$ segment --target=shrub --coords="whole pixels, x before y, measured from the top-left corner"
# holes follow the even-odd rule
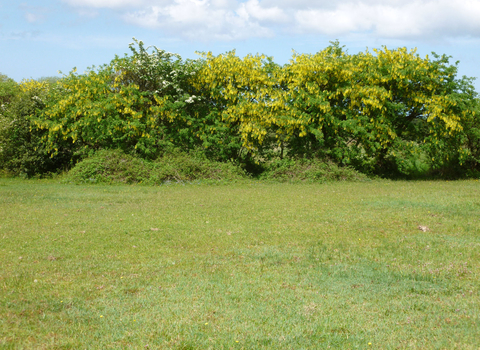
[[[315,182],[338,181],[364,181],[369,180],[367,176],[350,167],[344,166],[339,166],[332,162],[318,159],[309,159],[305,158],[299,159],[286,158],[269,161],[264,166],[264,172],[260,175],[260,179],[264,179],[282,181],[298,181]]]
[[[5,109],[14,97],[20,92],[20,88],[18,84],[12,79],[7,76],[0,73],[0,112]]]
[[[270,59],[261,55],[238,58],[233,52],[215,57],[206,53],[206,63],[197,76],[197,82],[223,109],[221,116],[231,124],[237,125],[244,147],[258,159],[269,157],[275,147],[280,148],[282,156],[330,159],[340,165],[350,165],[363,172],[387,175],[414,176],[437,169],[461,167],[469,159],[474,161],[465,145],[465,131],[473,114],[475,92],[469,78],[457,78],[458,66],[449,64],[449,57],[433,54],[433,58],[422,58],[413,50],[409,52],[406,48],[391,50],[386,48],[352,55],[345,52],[337,41],[317,54],[295,54],[287,65],[280,67],[272,63]]]
[[[202,152],[195,151],[188,153],[177,151],[167,153],[152,162],[132,155],[126,154],[122,151],[118,150],[101,150],[77,163],[66,175],[65,181],[79,183],[139,183],[155,185],[173,181],[180,182],[198,180],[237,180],[246,177],[245,173],[238,167],[228,162],[219,162],[208,160]]]
[[[180,56],[154,47],[145,47],[141,41],[136,41],[130,45],[132,56],[117,57],[108,64],[80,75],[74,70],[59,82],[59,89],[52,91],[51,97],[42,114],[34,120],[37,127],[46,131],[45,146],[55,154],[60,150],[59,144],[67,142],[70,149],[83,157],[93,151],[101,149],[121,149],[127,153],[135,153],[144,158],[155,159],[167,148],[172,146],[184,149],[204,148],[212,158],[227,160],[237,152],[235,139],[231,131],[211,110],[211,105],[201,97],[201,92],[194,88],[190,81],[203,64],[200,60],[182,60]]]
[[[153,182],[158,183],[162,181],[187,181],[207,179],[210,180],[237,180],[246,177],[245,172],[239,167],[230,162],[221,162],[209,160],[203,152],[197,150],[188,153],[176,151],[166,154],[154,161],[154,170],[152,178]]]
[[[48,98],[48,92],[54,86],[49,83],[32,80],[27,80],[20,83],[16,91],[15,95],[10,97],[8,104],[0,112],[0,169],[3,169],[14,175],[23,175],[29,177],[40,174],[52,172],[56,172],[68,163],[71,157],[66,147],[57,146],[61,148],[54,157],[49,153],[42,138],[44,137],[45,131],[34,128],[30,118],[38,114],[44,108]]]
[[[144,181],[149,178],[152,168],[151,164],[142,159],[126,154],[120,150],[98,150],[93,156],[85,158],[78,163],[67,173],[66,180],[74,182],[87,183],[91,182],[96,183],[110,183],[114,182],[125,183],[136,183]]]

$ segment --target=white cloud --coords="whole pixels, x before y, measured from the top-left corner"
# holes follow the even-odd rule
[[[344,2],[336,7],[328,10],[314,8],[296,11],[296,31],[306,33],[313,31],[321,34],[332,35],[340,35],[355,32],[369,32],[376,37],[385,38],[437,38],[441,36],[474,36],[479,34],[480,26],[480,2],[465,0],[450,1],[442,0],[406,0],[401,2],[395,1],[384,2],[376,1],[354,1]]]
[[[48,9],[44,7],[38,6],[32,6],[25,3],[21,3],[19,6],[20,10],[22,11],[25,18],[29,23],[39,23],[44,22],[46,18],[46,14],[48,13]]]
[[[72,6],[79,7],[107,8],[135,7],[148,5],[148,1],[138,0],[63,0],[61,1]]]
[[[262,22],[274,23],[284,21],[288,19],[278,8],[261,8],[257,0],[250,0],[243,4],[238,4],[234,1],[218,0],[214,1],[206,0],[177,0],[172,2],[167,6],[152,6],[148,9],[125,14],[124,18],[127,22],[144,27],[157,28],[193,40],[205,41],[216,40],[240,40],[252,37],[270,37],[274,35],[274,31]]]
[[[79,8],[106,8],[115,9],[129,24],[165,31],[175,36],[196,40],[238,40],[254,37],[269,37],[279,33],[306,34],[322,34],[330,37],[356,35],[363,33],[376,38],[412,39],[430,39],[441,40],[447,37],[480,37],[480,0],[346,0],[342,1],[320,0],[150,0],[61,0],[66,3]]]
[[[281,9],[277,6],[267,7],[262,7],[258,0],[250,0],[240,5],[239,11],[244,12],[250,17],[262,22],[279,23],[284,23],[289,21],[289,16]]]
[[[29,13],[28,11],[25,15],[26,20],[30,23],[40,22],[44,20],[45,16],[41,14]]]
[[[364,31],[372,29],[372,22],[367,18],[361,16],[355,15],[357,12],[347,6],[347,10],[341,7],[331,10],[312,9],[306,10],[300,10],[295,13],[296,31],[310,33],[319,33],[329,35],[342,35],[351,32]]]

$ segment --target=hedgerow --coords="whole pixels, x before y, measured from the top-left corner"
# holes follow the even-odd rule
[[[17,86],[7,79],[2,79],[0,90],[3,101],[0,128],[0,164],[3,169],[28,169],[28,175],[69,167],[103,149],[118,149],[127,154],[146,160],[164,159],[170,149],[180,149],[187,153],[201,149],[205,160],[232,162],[248,171],[262,172],[273,164],[334,164],[370,174],[407,177],[436,176],[444,177],[477,176],[480,170],[479,123],[480,104],[470,78],[459,78],[457,64],[451,65],[446,55],[419,56],[415,50],[383,48],[351,55],[336,42],[314,54],[294,54],[289,63],[283,66],[276,64],[272,58],[262,55],[249,55],[241,59],[234,51],[216,56],[203,52],[197,60],[184,60],[179,56],[154,47],[145,47],[143,42],[135,40],[130,46],[131,54],[114,58],[110,63],[80,74],[74,70],[56,82],[24,82]],[[24,160],[20,153],[29,154]]]

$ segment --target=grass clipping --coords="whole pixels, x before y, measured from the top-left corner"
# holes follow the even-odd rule
[[[245,172],[240,168],[230,163],[217,162],[209,160],[201,154],[197,153],[174,152],[163,156],[153,161],[149,161],[126,154],[119,150],[100,150],[94,155],[79,162],[70,170],[65,179],[67,182],[82,183],[141,183],[153,185],[171,182],[187,182],[199,180],[226,181],[238,180],[246,177]]]

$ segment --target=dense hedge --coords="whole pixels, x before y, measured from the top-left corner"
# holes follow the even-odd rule
[[[293,160],[302,159],[303,165],[314,159],[330,164],[352,167],[364,173],[386,176],[478,176],[480,169],[480,104],[470,78],[457,76],[457,65],[451,65],[447,56],[422,57],[404,48],[390,50],[385,47],[372,53],[348,54],[337,42],[315,54],[294,54],[290,62],[282,67],[263,54],[239,58],[233,51],[217,56],[205,52],[198,60],[182,60],[180,56],[155,48],[146,48],[140,40],[129,46],[132,53],[123,57],[115,57],[110,63],[82,74],[73,71],[58,81],[25,81],[17,84],[3,75],[0,84],[0,167],[15,173],[36,174],[66,168],[102,149],[117,149],[147,160],[163,157],[168,149],[199,150],[210,160],[235,163],[252,172],[260,172],[281,159]]]

